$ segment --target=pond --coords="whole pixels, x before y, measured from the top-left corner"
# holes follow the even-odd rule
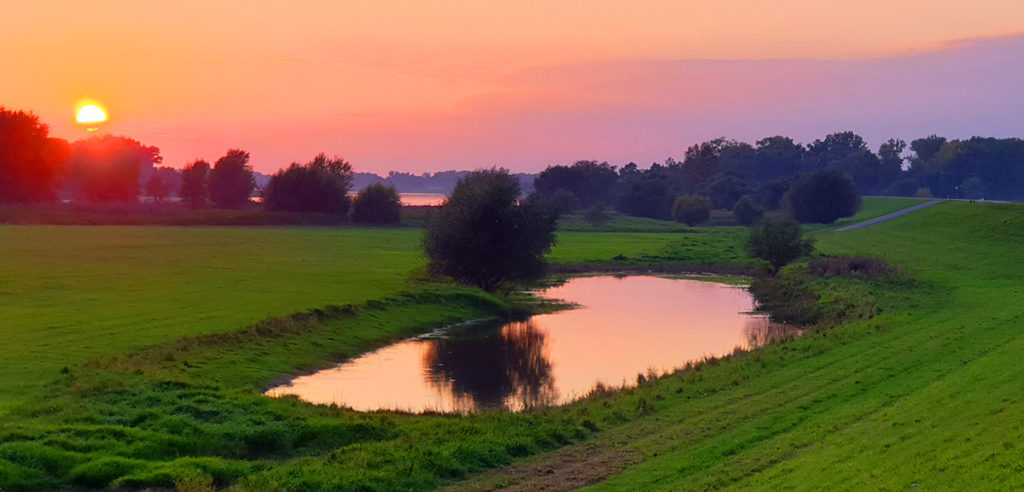
[[[542,296],[578,304],[579,308],[534,316],[523,322],[477,322],[452,326],[381,348],[331,368],[294,379],[267,392],[270,396],[295,395],[309,402],[344,406],[363,411],[389,409],[416,412],[461,412],[501,409],[516,411],[541,406],[564,404],[587,395],[598,383],[611,387],[636,385],[638,374],[662,374],[709,356],[725,356],[737,348],[753,348],[771,340],[796,334],[795,329],[769,322],[765,315],[753,314],[754,302],[746,288],[706,281],[645,276],[600,276],[575,278],[541,292]]]

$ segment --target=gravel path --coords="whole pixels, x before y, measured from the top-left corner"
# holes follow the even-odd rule
[[[866,221],[836,229],[835,232],[841,232],[870,226],[896,218],[911,212],[931,206],[940,203],[940,200],[935,200],[918,204],[889,214]]]

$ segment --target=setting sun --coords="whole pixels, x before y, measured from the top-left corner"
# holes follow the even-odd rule
[[[107,118],[105,111],[102,108],[95,104],[85,104],[79,108],[76,118],[76,121],[81,124],[93,124],[105,122]]]

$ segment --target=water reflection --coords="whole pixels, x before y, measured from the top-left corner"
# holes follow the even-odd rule
[[[577,309],[536,316],[525,322],[462,325],[443,329],[428,335],[398,343],[309,376],[301,377],[267,392],[271,395],[295,394],[310,402],[342,404],[358,410],[395,409],[410,411],[462,412],[502,408],[515,411],[533,407],[566,403],[584,395],[599,382],[610,387],[635,383],[637,373],[664,373],[705,357],[726,355],[738,348],[748,349],[798,334],[793,328],[769,322],[765,316],[749,314],[755,303],[744,288],[715,283],[644,276],[576,278],[542,293],[545,297],[563,299],[583,306]]]
[[[427,381],[441,392],[450,393],[458,401],[455,406],[461,410],[504,408],[514,410],[554,404],[559,399],[552,375],[552,366],[545,348],[546,334],[536,328],[532,321],[509,323],[497,330],[475,329],[467,336],[449,336],[428,342],[423,358]]]

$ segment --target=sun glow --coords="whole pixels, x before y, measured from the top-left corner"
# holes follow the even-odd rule
[[[76,118],[77,123],[91,125],[101,123],[107,120],[106,112],[99,106],[95,104],[83,104],[78,110]]]

